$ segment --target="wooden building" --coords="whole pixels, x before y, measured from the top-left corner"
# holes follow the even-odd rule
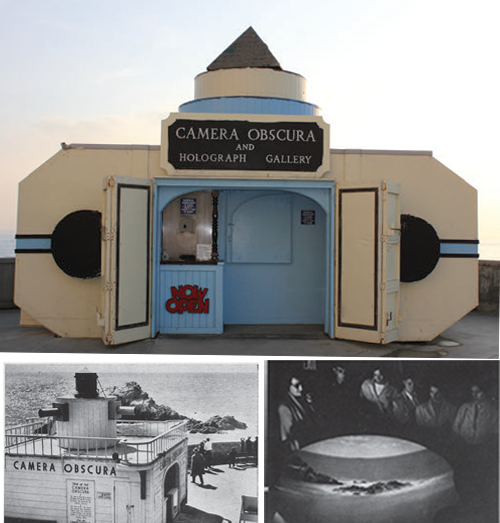
[[[221,333],[229,324],[318,324],[330,337],[377,343],[432,340],[475,307],[478,299],[477,191],[433,157],[430,151],[341,150],[330,147],[329,125],[321,118],[319,107],[306,101],[306,81],[301,75],[283,70],[259,36],[250,27],[195,79],[195,96],[162,122],[161,145],[61,144],[63,148],[20,183],[16,256],[15,303],[20,307],[22,325],[41,325],[60,336],[101,338],[109,346],[162,334]]]

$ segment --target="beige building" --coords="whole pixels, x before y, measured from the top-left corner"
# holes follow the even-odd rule
[[[283,70],[262,40],[250,27],[195,79],[195,96],[162,122],[161,145],[62,144],[61,149],[20,183],[17,233],[15,301],[20,308],[22,325],[41,325],[60,336],[102,338],[105,344],[114,345],[163,333],[221,333],[228,324],[317,324],[331,337],[387,344],[392,341],[424,341],[433,339],[477,305],[478,289],[477,191],[426,151],[341,150],[330,147],[329,126],[321,117],[319,107],[306,101],[306,80],[300,75]]]

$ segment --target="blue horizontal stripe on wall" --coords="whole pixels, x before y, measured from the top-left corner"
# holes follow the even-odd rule
[[[285,115],[316,116],[320,114],[320,110],[318,106],[306,102],[289,99],[258,97],[224,97],[210,98],[195,100],[182,104],[179,108],[179,112],[184,113],[210,113],[233,114],[270,114]]]
[[[29,252],[51,252],[51,237],[35,237],[37,236],[29,237],[16,237],[16,253]]]
[[[440,246],[440,255],[444,257],[479,257],[478,245],[477,241],[466,242],[456,241],[458,242],[446,241],[441,241]]]

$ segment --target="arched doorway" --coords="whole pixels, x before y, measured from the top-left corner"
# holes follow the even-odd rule
[[[153,326],[154,333],[222,333],[224,324],[296,324],[321,325],[326,333],[333,338],[333,250],[334,184],[329,181],[283,180],[241,180],[203,179],[155,180],[157,188],[155,198],[156,217],[154,250],[155,268],[153,294],[156,305]],[[170,258],[165,227],[175,227],[178,232],[180,222],[187,236],[201,238],[191,230],[194,216],[185,216],[179,211],[184,205],[187,213],[191,198],[196,197],[195,209],[203,212],[201,202],[195,194],[212,196],[212,222],[206,213],[201,223],[196,217],[197,229],[202,222],[207,226],[211,224],[212,239],[217,255],[207,262],[196,255],[205,249],[197,246],[180,259],[184,251],[173,255],[181,262]],[[169,309],[166,304],[175,297],[191,300],[192,289],[202,294],[203,299],[210,301],[206,308],[181,313]],[[174,206],[176,210],[172,221],[169,214]],[[200,242],[208,247],[208,236]],[[163,250],[168,252],[162,260]]]
[[[227,236],[226,263],[224,277],[224,324],[325,324],[326,260],[326,214],[319,204],[300,194],[282,191],[231,191],[227,196]]]
[[[179,465],[175,462],[168,470],[165,476],[164,483],[164,491],[165,509],[164,522],[168,523],[172,522],[179,512]]]

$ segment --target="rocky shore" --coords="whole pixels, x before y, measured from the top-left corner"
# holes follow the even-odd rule
[[[197,420],[183,415],[168,406],[162,405],[158,405],[142,388],[136,381],[126,382],[123,386],[115,386],[109,388],[105,391],[107,395],[116,396],[123,406],[133,406],[137,408],[137,414],[134,416],[123,416],[123,419],[131,419],[154,420],[160,421],[182,419],[187,421],[188,430],[192,434],[213,434],[224,433],[238,429],[246,430],[248,425],[235,419],[233,416],[227,415],[222,416],[218,415],[210,417],[207,421]]]

